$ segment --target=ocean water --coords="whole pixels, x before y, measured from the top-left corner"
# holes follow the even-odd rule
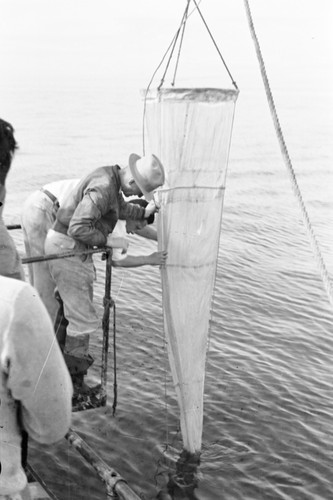
[[[216,283],[214,292],[206,375],[203,444],[200,462],[185,474],[178,462],[182,448],[177,406],[169,371],[164,339],[159,268],[115,269],[112,276],[112,293],[117,309],[118,402],[115,417],[112,413],[113,394],[112,353],[110,357],[108,407],[74,414],[72,426],[107,463],[116,469],[142,499],[153,499],[177,478],[188,486],[173,493],[175,498],[213,500],[333,500],[332,470],[333,464],[333,347],[332,310],[275,135],[255,55],[242,7],[214,1],[204,11],[231,66],[240,90],[235,115],[224,208]],[[7,224],[19,222],[21,204],[30,192],[53,180],[83,176],[97,166],[126,162],[130,152],[142,152],[142,103],[139,91],[147,85],[178,24],[180,8],[177,3],[143,2],[139,9],[130,0],[115,8],[102,0],[99,13],[87,2],[60,2],[57,10],[51,2],[31,1],[28,11],[21,0],[8,1],[1,17],[3,35],[7,35],[7,49],[0,48],[4,71],[0,83],[1,116],[14,124],[20,147],[9,175],[5,216]],[[332,147],[333,119],[331,34],[327,28],[332,10],[329,2],[321,1],[321,13],[312,2],[259,2],[253,3],[253,13],[279,118],[299,185],[330,279],[333,273],[333,192]],[[107,496],[93,471],[65,441],[46,447],[30,443],[30,460],[60,500],[101,499]],[[183,60],[181,85],[220,86],[221,66],[210,55],[201,60],[208,47],[194,36],[188,57]],[[104,291],[104,264],[96,256],[97,278],[94,297],[100,308]],[[133,236],[131,252],[153,252],[155,245]],[[91,340],[97,358],[93,373],[97,376],[101,339]],[[12,232],[22,257],[24,252],[20,231]]]

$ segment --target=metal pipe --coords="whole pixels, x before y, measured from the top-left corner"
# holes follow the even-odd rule
[[[65,252],[57,254],[40,255],[40,256],[22,258],[21,260],[23,264],[30,263],[38,262],[57,259],[66,258],[76,256],[86,255],[98,253],[103,252],[108,252],[110,248],[106,248],[102,247],[104,248],[99,248],[87,250],[80,252]]]
[[[95,452],[74,430],[70,429],[66,436],[66,438],[69,442],[95,470],[105,485],[108,498],[115,498],[115,494],[121,500],[141,500],[129,486],[126,481],[117,471],[106,464]]]

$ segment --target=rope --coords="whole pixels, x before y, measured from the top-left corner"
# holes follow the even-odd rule
[[[174,37],[164,55],[162,59],[154,72],[148,85],[145,93],[144,102],[143,116],[142,125],[143,148],[143,157],[145,154],[145,132],[144,130],[145,124],[146,106],[147,96],[151,85],[157,72],[161,66],[170,48],[174,41]]]
[[[275,128],[283,158],[290,176],[293,190],[299,204],[305,226],[309,235],[311,244],[320,270],[321,276],[331,304],[333,307],[333,296],[332,285],[318,244],[310,222],[310,221],[297,181],[296,177],[289,155],[277,114],[265,67],[258,39],[256,35],[248,0],[244,0],[244,3],[251,34],[255,47],[256,52],[260,67],[261,74],[263,79],[266,94],[271,113]]]
[[[209,28],[202,14],[196,1],[197,0],[193,0],[194,3],[203,22],[206,28],[215,47],[218,53],[227,72],[236,90],[239,90],[237,85],[235,81],[232,76],[230,71],[226,64],[224,59]]]
[[[182,26],[185,26],[187,19],[187,15],[189,4],[191,0],[187,0],[187,4],[179,27],[173,39],[173,44],[167,64],[163,75],[159,86],[158,87],[158,91],[162,86],[163,84],[173,55],[179,35]]]
[[[200,1],[193,0],[195,7],[188,15],[188,11],[191,0],[187,0],[187,4],[179,27],[163,56],[162,59],[153,73],[145,92],[144,103],[142,126],[143,148],[143,155],[145,155],[145,132],[144,128],[146,112],[146,103],[148,92],[156,74],[162,65],[171,48],[171,52],[166,67],[159,85],[158,88],[159,91],[164,83],[165,79],[179,35],[181,29],[183,28],[176,64],[173,80],[171,84],[173,87],[175,84],[176,75],[178,68],[178,66],[185,28],[185,25],[189,17],[197,10],[209,34],[227,72],[231,79],[232,83],[237,90],[239,90],[237,85],[233,78],[215,41],[199,8]]]
[[[143,157],[145,154],[145,133],[144,129],[146,110],[146,103],[148,92],[157,72],[162,65],[171,47],[172,47],[172,53],[173,53],[179,34],[181,28],[184,22],[186,22],[185,14],[187,11],[190,0],[188,0],[188,3],[184,12],[181,23],[177,31],[169,45],[162,58],[160,62],[154,72],[149,82],[145,93],[144,102],[143,116],[142,125],[143,147]],[[171,56],[169,58],[166,69],[163,75],[160,83],[157,89],[160,89],[164,82],[165,76],[171,60]]]
[[[183,42],[186,24],[186,23],[188,16],[187,14],[190,3],[191,0],[188,0],[187,6],[184,13],[182,23],[182,33],[179,47],[178,52],[177,59],[175,67],[173,80],[171,84],[173,86],[174,86],[177,72],[179,63],[181,50]],[[179,30],[181,28],[180,26]]]

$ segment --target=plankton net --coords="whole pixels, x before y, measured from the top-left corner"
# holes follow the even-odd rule
[[[184,448],[193,454],[201,450],[203,418],[203,400],[206,356],[212,299],[216,270],[228,159],[235,104],[239,91],[208,88],[163,88],[147,91],[145,121],[148,148],[160,158],[165,168],[166,183],[157,193],[160,206],[157,229],[159,250],[168,249],[167,265],[161,270],[164,324],[170,366],[180,411],[180,419]]]

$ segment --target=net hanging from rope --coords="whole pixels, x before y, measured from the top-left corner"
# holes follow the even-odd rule
[[[202,439],[205,366],[210,317],[220,236],[223,202],[234,111],[239,90],[162,88],[158,90],[149,90],[146,94],[146,105],[145,124],[147,136],[147,148],[161,159],[166,173],[166,184],[157,193],[160,206],[158,221],[158,244],[160,250],[167,249],[168,257],[166,267],[161,270],[163,301],[164,327],[171,371],[179,405],[181,429],[184,448],[192,453],[200,452]]]

